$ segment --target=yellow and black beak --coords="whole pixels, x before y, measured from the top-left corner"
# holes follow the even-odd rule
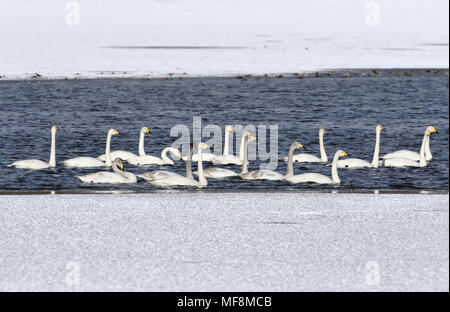
[[[150,133],[150,131],[147,127],[146,129],[146,133]]]
[[[350,156],[347,152],[343,152],[343,156]]]
[[[123,162],[120,162],[119,164],[122,171],[124,168]]]
[[[328,135],[329,134],[328,131],[324,130],[324,135]]]
[[[298,148],[303,148],[304,147],[300,142],[298,145]]]
[[[120,135],[120,133],[116,130],[114,130],[114,132],[116,135]]]

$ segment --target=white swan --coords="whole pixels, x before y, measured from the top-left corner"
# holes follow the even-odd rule
[[[56,131],[60,129],[55,125],[51,127],[51,146],[50,159],[48,163],[45,162],[40,160],[34,159],[22,160],[13,162],[12,164],[8,165],[8,167],[12,167],[20,169],[29,169],[38,170],[47,168],[52,167],[56,167],[56,160],[55,155],[56,151],[55,143]]]
[[[339,158],[345,156],[349,156],[347,153],[341,150],[339,150],[335,153],[331,167],[332,176],[331,180],[328,176],[322,174],[316,173],[308,173],[296,175],[286,178],[287,181],[293,184],[311,182],[321,184],[339,184],[341,181],[338,175],[337,165]]]
[[[117,158],[113,161],[112,166],[113,172],[102,171],[81,176],[77,176],[82,182],[87,183],[106,183],[113,184],[132,183],[136,183],[138,178],[132,173],[123,171],[124,168],[122,158]]]
[[[240,174],[234,171],[227,169],[215,167],[213,168],[209,168],[204,170],[204,176],[207,178],[221,179],[235,176],[239,176]],[[248,148],[248,142],[250,142],[256,140],[256,137],[249,135],[248,135],[244,137],[244,140],[247,140],[247,144],[244,144],[244,148]],[[197,171],[193,174],[198,175],[198,171]]]
[[[357,168],[369,167],[378,168],[379,164],[380,141],[380,137],[381,131],[385,130],[385,127],[380,124],[376,126],[376,140],[374,152],[372,162],[370,163],[367,161],[361,159],[355,158],[351,158],[343,160],[338,160],[337,165],[338,168],[356,169]]]
[[[117,130],[113,129],[109,129],[107,136],[106,146],[105,149],[106,161],[104,162],[96,158],[90,157],[79,157],[73,158],[63,161],[63,164],[67,167],[71,167],[88,168],[106,166],[111,166],[112,164],[110,156],[110,147],[111,137],[114,135],[118,135],[120,134]]]
[[[310,154],[303,153],[294,155],[293,158],[293,162],[300,162],[317,163],[321,162],[322,163],[326,163],[328,162],[328,158],[324,147],[323,136],[328,134],[328,132],[323,128],[322,127],[319,131],[319,138],[320,154],[320,158],[314,155]],[[285,163],[288,159],[288,157],[284,157],[284,159]]]
[[[397,158],[406,158],[417,162],[420,161],[420,153],[408,150],[398,150],[398,151],[391,153],[385,155],[381,157],[382,159]],[[430,135],[433,133],[438,133],[436,129],[432,126],[428,126],[425,131],[424,136],[422,141],[422,145],[425,141],[425,155],[426,161],[430,161],[434,159],[433,158],[430,148]]]
[[[384,159],[380,161],[380,164],[385,167],[426,167],[427,163],[425,155],[426,147],[426,140],[422,140],[422,143],[420,151],[420,157],[418,162],[410,159],[401,157]],[[432,133],[436,133],[437,131],[431,131],[424,134],[429,137]]]
[[[239,156],[236,156],[228,153],[227,140],[227,136],[225,137],[225,141],[224,154],[219,156],[212,158],[211,162],[215,165],[227,165],[231,164],[238,165],[242,165],[243,161],[244,153],[244,140],[246,136],[251,136],[250,132],[248,131],[244,131],[242,135],[241,141],[240,143]],[[226,151],[226,156],[225,154]]]
[[[142,178],[148,182],[157,180],[167,178],[170,176],[180,176],[179,174],[171,171],[163,170],[156,170],[154,171],[146,172],[138,175],[138,177]],[[188,159],[186,163],[186,177],[193,179],[192,170],[192,157],[193,153],[194,145],[195,144],[191,143],[189,148]]]
[[[228,151],[229,142],[229,138],[228,133],[234,131],[232,127],[233,126],[226,126],[225,131],[225,139],[224,154],[226,149]],[[203,152],[202,155],[202,161],[205,162],[210,162],[215,158],[219,156],[212,153],[207,152]],[[197,162],[198,160],[198,154],[194,154],[193,156],[192,154],[192,161]],[[189,155],[185,155],[187,156],[182,157],[182,160],[187,161],[189,157]]]
[[[167,153],[170,152],[178,157],[178,159],[181,159],[181,154],[179,150],[175,148],[171,147],[167,147],[162,150],[161,154],[161,158],[154,156],[146,155],[144,148],[143,141],[142,139],[142,145],[140,144],[139,148],[139,152],[140,156],[135,156],[127,159],[126,161],[131,164],[136,166],[151,165],[174,165],[174,161],[168,157]]]
[[[198,151],[198,165],[199,181],[194,180],[192,177],[192,171],[189,172],[186,177],[181,175],[172,175],[165,178],[160,179],[148,182],[157,186],[195,186],[199,188],[207,187],[207,180],[203,174],[202,155],[202,149],[209,149],[208,144],[204,143],[199,143],[197,147]],[[192,157],[192,153],[190,150],[187,162],[190,163],[192,162],[191,155]]]
[[[114,151],[110,152],[110,157],[112,161],[116,158],[121,158],[121,159],[126,161],[130,158],[133,157],[137,157],[137,155],[131,152],[123,150],[116,150],[118,151]],[[145,155],[144,146],[144,138],[146,133],[150,133],[150,130],[146,127],[142,127],[140,131],[139,146],[139,155],[141,156]],[[97,158],[102,161],[106,161],[106,156],[107,155],[103,154],[97,157]]]
[[[287,170],[286,174],[284,175],[272,170],[258,170],[250,172],[247,172],[247,152],[244,148],[244,155],[243,166],[241,175],[240,175],[242,179],[249,180],[257,180],[261,179],[268,180],[281,180],[293,175],[293,164],[292,159],[294,150],[297,148],[303,148],[303,145],[297,142],[293,142],[290,146],[288,155]]]

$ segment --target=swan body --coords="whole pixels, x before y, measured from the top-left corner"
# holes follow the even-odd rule
[[[123,162],[121,158],[116,158],[112,164],[113,172],[107,172],[105,171],[93,173],[81,176],[77,176],[82,182],[87,183],[104,183],[113,184],[134,183],[138,182],[136,176],[132,173],[123,171]]]
[[[400,150],[395,152],[387,154],[381,157],[383,160],[394,158],[404,158],[409,159],[413,161],[419,162],[420,160],[420,153],[408,150]],[[438,133],[436,129],[432,126],[428,126],[425,131],[424,136],[421,144],[425,144],[425,160],[428,161],[434,160],[430,149],[430,138],[431,134],[436,133]]]
[[[332,166],[332,178],[322,174],[316,173],[308,173],[296,175],[286,178],[287,181],[293,184],[311,182],[309,183],[328,184],[338,184],[341,182],[339,176],[338,177],[337,165],[339,157],[348,156],[348,154],[342,150],[338,150],[335,154],[333,159]]]
[[[324,147],[323,136],[328,134],[328,132],[323,128],[322,127],[319,131],[319,138],[320,154],[320,158],[314,155],[310,154],[303,153],[294,155],[292,161],[295,162],[318,163],[326,163],[328,162],[328,158]],[[288,158],[289,157],[284,157],[283,161],[287,162]]]
[[[125,161],[132,157],[136,157],[137,155],[131,152],[123,150],[116,150],[118,151],[114,151],[110,152],[111,161],[117,158],[120,158]],[[105,154],[103,154],[99,156],[96,158],[103,162],[107,161],[106,160],[106,158]]]
[[[214,167],[216,168],[209,168],[205,170],[204,169],[204,173],[205,177],[210,178],[221,179],[235,176],[239,176],[239,173],[236,172],[228,169],[220,168]],[[245,136],[243,141],[247,139],[247,144],[244,144],[244,148],[247,148],[248,144],[248,142],[256,140],[256,137],[252,136],[251,136],[249,132],[246,132],[246,136]],[[195,175],[198,175],[198,171],[194,172]]]
[[[48,163],[40,160],[35,159],[31,159],[23,160],[16,161],[8,165],[8,167],[13,167],[19,169],[24,169],[39,170],[51,167],[56,167],[56,151],[55,141],[56,133],[59,129],[58,127],[54,125],[51,129],[51,146],[50,159]]]
[[[380,164],[385,167],[424,167],[424,165],[421,165],[420,162],[415,161],[407,158],[398,157],[396,158],[392,158],[384,159],[380,161]]]
[[[207,178],[211,178],[220,179],[230,177],[237,176],[240,174],[238,173],[228,169],[220,168],[209,168],[204,170],[204,176]],[[194,172],[194,175],[198,175],[198,171]]]
[[[110,152],[110,156],[111,160],[113,160],[117,158],[121,158],[121,159],[126,161],[130,158],[138,156],[134,153],[128,151],[122,150],[117,150],[119,151],[114,151]],[[145,155],[144,144],[144,138],[146,133],[150,133],[150,130],[146,127],[142,127],[140,131],[139,146],[139,154],[140,156]],[[97,158],[102,161],[106,161],[106,156],[107,155],[103,154],[97,157]]]
[[[424,136],[424,140],[422,140],[422,144],[420,150],[419,157],[419,161],[415,161],[410,159],[401,157],[384,159],[380,161],[380,165],[387,167],[426,167],[427,165],[426,157],[425,155],[427,147],[427,141],[425,137],[432,135],[432,133],[437,133],[437,130],[433,127],[429,126],[425,132]]]
[[[165,147],[161,153],[161,158],[154,156],[148,155],[144,155],[132,157],[128,159],[127,158],[127,162],[133,165],[139,166],[148,165],[174,165],[174,161],[168,157],[167,153],[170,152],[176,155],[180,160],[181,158],[181,154],[179,150],[175,148],[171,147]]]
[[[369,162],[361,159],[355,158],[351,158],[343,160],[338,160],[337,163],[337,168],[356,169],[360,168],[369,167],[378,168],[379,164],[380,141],[381,131],[385,131],[385,127],[383,125],[379,124],[376,128],[376,140],[374,152],[372,162]]]
[[[79,157],[73,158],[63,161],[63,164],[67,167],[91,168],[95,167],[110,166],[112,165],[110,154],[110,147],[111,137],[114,135],[119,135],[120,133],[114,129],[110,129],[107,135],[107,139],[105,151],[106,158],[105,163],[97,158],[89,157]]]
[[[148,182],[152,184],[158,186],[195,186],[199,188],[207,187],[207,181],[203,173],[202,154],[202,149],[209,149],[208,144],[204,143],[198,143],[198,172],[199,180],[197,181],[193,179],[191,166],[192,162],[193,146],[191,146],[186,165],[186,177],[178,174],[169,175],[168,177],[159,179],[152,181]]]
[[[246,147],[248,143],[248,139],[246,138],[244,153],[243,167],[242,169],[241,178],[247,180],[262,180],[260,179],[269,180],[281,180],[293,175],[293,164],[292,159],[294,150],[297,148],[303,148],[303,145],[297,142],[293,142],[290,147],[288,157],[288,165],[286,175],[283,175],[275,171],[271,170],[258,170],[250,172],[247,172],[247,163],[246,165],[247,157],[247,152]]]
[[[156,171],[148,172],[138,175],[137,176],[147,181],[153,181],[155,180],[167,178],[171,176],[176,176],[179,174],[170,171],[162,170],[158,170]]]

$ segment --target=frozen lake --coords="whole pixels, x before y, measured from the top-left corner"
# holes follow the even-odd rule
[[[58,78],[95,77],[162,77],[170,74],[194,76],[226,76],[240,74],[290,73],[331,68],[448,68],[449,50],[449,4],[447,0],[427,1],[416,0],[376,1],[346,0],[337,2],[332,0],[310,1],[288,0],[237,0],[233,1],[201,0],[186,1],[180,0],[139,0],[117,1],[85,0],[74,1],[44,0],[27,1],[1,0],[0,5],[0,17],[2,24],[0,31],[0,79],[27,79],[38,73],[46,77]]]
[[[0,290],[113,291],[312,291],[449,291],[449,233],[448,195],[437,195],[286,193],[271,193],[169,192],[156,194],[112,195],[52,195],[0,196]]]

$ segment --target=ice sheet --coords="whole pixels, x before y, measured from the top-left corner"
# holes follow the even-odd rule
[[[389,291],[449,291],[449,234],[448,195],[398,194],[263,193],[228,193],[206,192],[174,193],[105,195],[54,195],[0,196],[0,290],[115,291],[123,290],[174,291]]]
[[[360,1],[356,0],[336,1],[329,0],[315,1],[280,0],[252,1],[237,0],[233,1],[203,0],[186,1],[176,0],[144,1],[140,0],[118,1],[83,0],[75,1],[79,6],[79,25],[68,25],[77,19],[66,19],[76,13],[71,1],[49,0],[23,1],[1,0],[0,5],[0,80],[29,78],[38,73],[44,77],[57,78],[70,77],[160,77],[172,74],[184,76],[218,76],[240,74],[290,73],[331,68],[416,68],[433,67],[448,68],[449,4],[447,0],[427,1],[418,0],[378,1]]]

